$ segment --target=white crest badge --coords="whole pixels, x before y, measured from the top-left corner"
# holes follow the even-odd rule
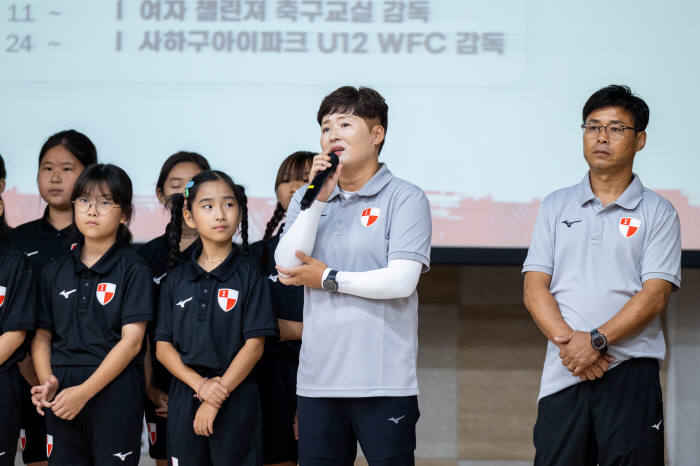
[[[53,447],[53,436],[51,435],[47,435],[47,457],[49,457],[52,451]]]
[[[98,300],[100,304],[105,305],[109,303],[113,299],[116,289],[116,285],[109,283],[100,283],[97,288],[96,295]]]
[[[6,287],[0,286],[0,308],[4,302],[6,294]]]
[[[234,308],[237,302],[239,294],[237,290],[229,289],[219,289],[218,296],[218,302],[220,306],[223,311],[227,312]]]
[[[641,220],[634,218],[621,218],[619,225],[619,230],[623,237],[628,238],[632,237],[638,231],[641,224]]]
[[[368,208],[363,211],[361,217],[361,222],[364,227],[368,227],[374,224],[378,220],[381,213],[381,208]]]

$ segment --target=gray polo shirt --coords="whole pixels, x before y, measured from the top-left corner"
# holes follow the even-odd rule
[[[364,298],[342,293],[331,294],[322,289],[305,288],[304,303],[304,325],[296,392],[305,397],[353,397],[408,396],[418,394],[416,371],[418,308],[417,292],[406,298],[379,300]],[[429,270],[432,226],[429,202],[423,191],[416,186],[394,176],[384,163],[380,169],[357,193],[350,193],[345,200],[337,187],[329,199],[321,217],[312,256],[338,271],[363,272],[387,267],[389,261],[396,259],[414,260],[423,263],[423,273]],[[299,203],[306,190],[302,188],[294,195],[288,210],[284,231],[289,231],[300,211]]]
[[[631,298],[642,289],[642,282],[651,279],[663,279],[673,284],[673,292],[680,288],[681,235],[678,214],[669,201],[644,187],[636,173],[632,182],[618,200],[604,207],[592,192],[588,172],[580,184],[556,191],[546,197],[540,207],[523,273],[530,271],[544,272],[552,276],[550,290],[558,304],[563,318],[572,329],[587,332],[602,325],[616,315]],[[608,352],[616,359],[611,368],[623,361],[638,357],[656,358],[661,362],[665,356],[665,342],[658,315],[639,333],[610,347]],[[557,346],[549,341],[538,400],[580,382],[579,377],[573,377],[562,364]]]

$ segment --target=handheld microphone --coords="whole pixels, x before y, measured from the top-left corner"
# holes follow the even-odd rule
[[[335,152],[329,153],[330,159],[331,167],[326,168],[326,170],[318,172],[314,177],[309,186],[300,203],[301,210],[307,210],[315,200],[325,184],[326,180],[335,172],[339,163],[339,159]]]

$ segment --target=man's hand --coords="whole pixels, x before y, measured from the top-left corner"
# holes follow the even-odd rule
[[[59,385],[57,378],[53,374],[45,384],[35,386],[31,389],[32,397],[32,401],[40,415],[44,416],[43,408],[45,407],[49,408],[53,407],[51,403],[56,395]]]
[[[597,378],[602,378],[604,374],[609,368],[609,363],[613,362],[615,358],[606,354],[602,354],[592,365],[587,368],[578,376],[581,381],[593,380]]]
[[[223,403],[229,396],[229,389],[220,383],[221,377],[214,377],[206,380],[199,391],[199,395],[204,402],[210,403],[213,407],[220,408]]]
[[[342,164],[339,164],[335,172],[326,181],[321,191],[315,200],[326,203],[332,194],[338,182],[342,168]],[[314,176],[319,172],[331,167],[329,152],[325,152],[315,156],[313,160],[312,167],[309,176],[309,180],[313,180]]]
[[[213,434],[213,423],[215,418],[219,410],[220,409],[207,402],[203,402],[197,411],[193,424],[194,429],[196,434],[208,437],[209,435]]]
[[[149,399],[153,402],[156,407],[155,411],[156,415],[163,418],[167,418],[168,404],[168,400],[169,396],[161,390],[153,386],[152,386],[147,389],[147,395]]]
[[[555,337],[555,342],[561,349],[559,355],[562,360],[562,364],[576,377],[580,376],[584,370],[593,364],[602,354],[591,346],[591,337],[590,332],[574,331],[566,335]]]
[[[58,394],[52,403],[52,409],[55,415],[60,418],[66,420],[73,420],[82,409],[90,398],[81,384],[77,386],[70,387],[63,390]]]
[[[311,288],[322,288],[322,282],[323,274],[328,267],[326,264],[300,251],[296,251],[295,256],[305,263],[301,266],[293,268],[287,268],[276,265],[276,269],[280,272],[279,281],[286,285],[302,285]]]

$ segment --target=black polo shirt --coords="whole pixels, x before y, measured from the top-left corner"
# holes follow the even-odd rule
[[[276,263],[274,257],[275,251],[280,239],[279,233],[268,240],[267,245],[261,241],[254,243],[251,247],[251,255],[259,266],[267,280],[273,299],[277,316],[281,319],[298,322],[303,322],[304,286],[289,286],[285,285],[279,281],[278,272],[275,267]],[[293,347],[298,352],[301,346],[301,341],[292,341],[288,342],[277,343],[273,345],[266,345],[266,352],[273,351],[272,347],[285,346]],[[262,251],[265,246],[267,248],[268,256],[265,266],[261,263]],[[280,232],[282,231],[284,224],[280,228]]]
[[[234,245],[232,252],[217,268],[208,273],[197,264],[197,257],[202,253],[200,248],[194,252],[189,263],[183,264],[172,270],[162,286],[157,315],[155,340],[170,342],[179,353],[183,364],[193,367],[209,369],[220,375],[226,371],[246,340],[260,336],[279,337],[279,330],[273,308],[269,288],[256,263],[244,254],[238,246]]]
[[[80,259],[81,244],[75,247],[70,255],[47,265],[42,275],[37,327],[53,332],[52,365],[98,366],[121,338],[122,327],[133,322],[153,322],[153,284],[151,270],[145,263],[128,245],[117,242],[89,269]],[[143,359],[145,345],[133,362],[139,365]]]
[[[0,242],[0,335],[13,331],[25,330],[29,333],[33,333],[35,325],[36,302],[35,297],[36,284],[35,286],[31,265],[28,260],[21,252],[12,250],[6,245]],[[0,373],[7,371],[14,364],[24,359],[26,352],[26,345],[21,345],[0,367]]]
[[[42,218],[20,225],[14,229],[10,246],[26,254],[31,263],[36,281],[40,281],[41,274],[45,266],[53,259],[59,259],[70,253],[72,247],[82,239],[82,234],[74,227],[70,226],[59,231],[48,221],[49,208],[47,207]]]
[[[161,286],[165,277],[167,276],[170,250],[170,238],[167,232],[165,234],[150,241],[139,248],[138,253],[146,262],[151,268],[153,275],[153,281],[155,285],[155,290],[154,294],[156,306],[157,307]],[[201,247],[201,240],[198,239],[182,252],[182,259],[180,263],[188,261],[196,249]]]

